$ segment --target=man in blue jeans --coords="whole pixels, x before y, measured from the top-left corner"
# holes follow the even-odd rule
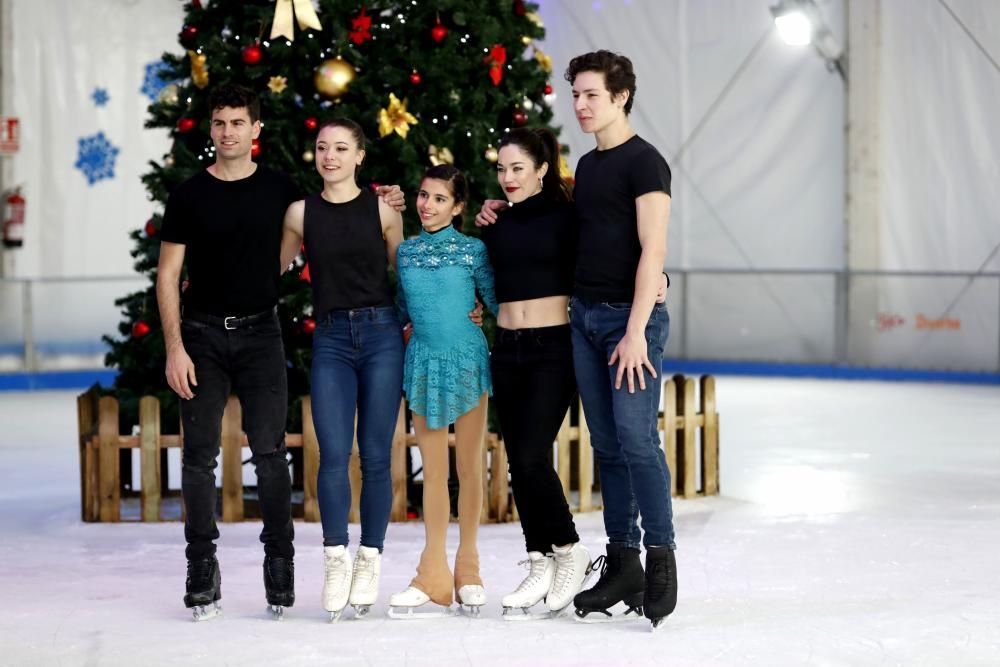
[[[630,611],[642,609],[655,628],[676,606],[676,564],[669,475],[657,428],[660,388],[658,372],[668,334],[669,320],[665,304],[655,303],[666,253],[671,177],[669,167],[656,148],[636,135],[628,120],[637,85],[630,59],[604,50],[575,57],[564,74],[572,85],[575,115],[582,130],[595,135],[597,147],[579,159],[574,194],[581,225],[571,320],[575,372],[599,470],[604,506],[604,520],[609,542],[601,577],[594,587],[575,596],[577,615],[603,612],[624,599]],[[645,573],[640,562],[640,515],[646,552]]]

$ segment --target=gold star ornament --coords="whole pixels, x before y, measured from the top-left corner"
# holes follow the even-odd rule
[[[378,116],[379,129],[380,137],[384,137],[394,132],[405,140],[411,125],[417,124],[417,119],[407,111],[405,100],[401,101],[392,93],[389,94],[389,106],[380,110]]]
[[[286,77],[282,76],[271,76],[267,85],[271,92],[277,95],[283,92],[287,87],[288,81]]]

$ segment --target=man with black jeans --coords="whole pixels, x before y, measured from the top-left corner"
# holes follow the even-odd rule
[[[294,603],[293,530],[290,508],[290,483],[284,438],[287,407],[286,365],[276,308],[280,270],[280,245],[284,212],[299,195],[289,178],[251,161],[252,140],[260,134],[260,105],[254,93],[240,86],[222,85],[210,94],[211,134],[217,157],[215,163],[180,185],[172,192],[165,209],[158,274],[157,293],[167,352],[166,374],[169,385],[180,396],[183,433],[182,490],[185,505],[188,572],[184,601],[198,619],[214,615],[221,597],[219,568],[214,541],[219,535],[215,519],[216,498],[215,473],[223,411],[231,390],[238,396],[257,477],[263,528],[260,538],[265,548],[264,577],[268,603],[277,614]],[[179,279],[185,260],[190,282],[180,309]]]

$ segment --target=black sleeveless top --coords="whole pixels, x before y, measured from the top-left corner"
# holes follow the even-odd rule
[[[496,224],[480,228],[481,237],[487,248],[494,271],[496,296],[499,303],[527,300],[559,295],[572,296],[578,232],[576,211],[573,202],[555,202],[541,194],[537,194],[500,212]]]
[[[388,277],[386,252],[378,208],[378,199],[372,191],[363,188],[357,197],[345,203],[330,203],[317,193],[304,199],[304,241],[309,267],[313,297],[314,314],[318,319],[332,310],[394,305]]]

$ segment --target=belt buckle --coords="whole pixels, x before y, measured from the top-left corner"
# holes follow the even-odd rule
[[[224,330],[235,330],[238,328],[235,326],[230,326],[230,320],[234,320],[239,319],[234,316],[229,316],[224,318]]]

